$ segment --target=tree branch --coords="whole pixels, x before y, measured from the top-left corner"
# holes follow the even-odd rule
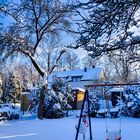
[[[51,69],[49,73],[50,75],[52,73],[55,68],[56,67],[57,67],[58,62],[63,54],[67,51],[63,49],[60,53],[57,59],[56,60],[55,64],[54,65]]]

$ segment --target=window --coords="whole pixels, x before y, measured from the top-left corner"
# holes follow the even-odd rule
[[[81,81],[81,77],[77,77],[77,82],[80,82]]]
[[[72,77],[72,82],[77,82],[77,78],[76,77]]]
[[[72,82],[80,82],[82,77],[80,76],[74,76],[76,77],[72,77]]]

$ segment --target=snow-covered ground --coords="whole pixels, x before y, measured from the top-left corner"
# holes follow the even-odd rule
[[[39,120],[35,118],[28,118],[28,117],[20,119],[21,120],[8,121],[2,124],[0,124],[0,139],[6,140],[73,140],[75,139],[76,131],[75,126],[78,122],[78,118],[74,115],[60,119],[53,119]],[[136,118],[121,117],[122,123],[122,135],[123,139],[121,140],[140,140],[139,132],[140,130],[140,119]],[[105,119],[101,118],[93,118],[91,119],[92,125],[92,131],[93,139],[96,140],[105,140]],[[114,131],[119,129],[119,119],[109,118],[107,119],[108,129]],[[89,140],[88,132],[86,135],[87,139],[85,140]],[[82,140],[82,135],[80,134],[79,140]]]

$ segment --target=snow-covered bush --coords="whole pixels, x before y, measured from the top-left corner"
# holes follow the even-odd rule
[[[68,82],[54,76],[53,79],[52,86],[51,84],[51,89],[47,90],[45,97],[45,99],[43,111],[44,112],[43,115],[44,118],[57,118],[64,117],[65,113],[65,111],[71,108],[72,107],[68,104],[68,100],[73,100],[72,90],[71,87]],[[39,91],[35,93],[31,93],[30,98],[33,104],[33,108],[34,112],[36,112],[38,107],[40,94],[41,90],[37,90]]]
[[[20,78],[18,74],[16,73],[9,73],[9,77],[7,85],[6,89],[7,87],[6,96],[5,97],[7,102],[11,102],[14,103],[19,102],[20,98],[20,93],[22,89]]]
[[[95,95],[91,95],[93,96],[89,96],[90,110],[90,115],[93,117],[97,116],[96,115],[97,110],[99,109],[99,105],[97,96]]]
[[[14,106],[10,104],[1,104],[0,107],[0,117],[4,117],[8,120],[17,119],[19,119],[19,113],[18,109]]]
[[[125,87],[125,91],[123,97],[124,95],[123,99],[122,112],[123,115],[127,116],[136,117],[140,117],[140,87],[134,86],[127,86],[129,87]]]
[[[39,100],[41,89],[42,88],[31,88],[29,89],[28,89],[30,93],[28,96],[29,100],[30,100],[32,105],[32,109],[31,110],[32,114],[36,114],[37,113],[38,103],[39,105]]]

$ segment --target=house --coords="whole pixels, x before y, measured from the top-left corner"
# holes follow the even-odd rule
[[[104,75],[103,70],[101,67],[95,67],[91,68],[77,69],[72,70],[58,71],[54,73],[50,74],[49,78],[48,79],[48,84],[50,88],[51,86],[51,84],[53,80],[53,76],[55,73],[56,77],[57,77],[62,79],[65,80],[69,81],[71,86],[72,86],[72,89],[75,94],[74,95],[74,102],[70,102],[70,104],[74,110],[77,109],[81,109],[82,103],[84,98],[85,86],[85,85],[90,84],[94,84],[99,83],[104,79]]]
[[[48,79],[48,84],[50,85],[53,80],[53,76],[54,74],[59,78],[61,78],[65,80],[69,81],[73,89],[74,88],[78,88],[76,87],[84,89],[85,88],[84,86],[88,84],[93,84],[100,83],[104,78],[104,73],[102,68],[100,67],[94,67],[92,68],[76,69],[72,70],[62,71],[58,71],[54,73],[50,74],[49,78]]]
[[[92,68],[76,69],[72,70],[62,71],[55,72],[51,74],[50,75],[48,79],[48,84],[50,89],[51,86],[51,82],[52,84],[54,74],[59,78],[61,78],[65,80],[69,81],[72,87],[73,92],[75,93],[74,98],[74,102],[71,102],[70,104],[72,107],[72,109],[81,109],[82,104],[84,96],[84,91],[85,93],[84,87],[85,89],[84,85],[89,84],[94,84],[100,82],[101,82],[104,77],[103,73],[103,69],[100,67],[94,67]],[[21,110],[23,111],[27,111],[31,104],[29,100],[27,100],[30,93],[31,92],[25,92],[21,93]],[[30,87],[29,90],[33,90],[31,91],[36,92],[36,88],[31,89]]]

